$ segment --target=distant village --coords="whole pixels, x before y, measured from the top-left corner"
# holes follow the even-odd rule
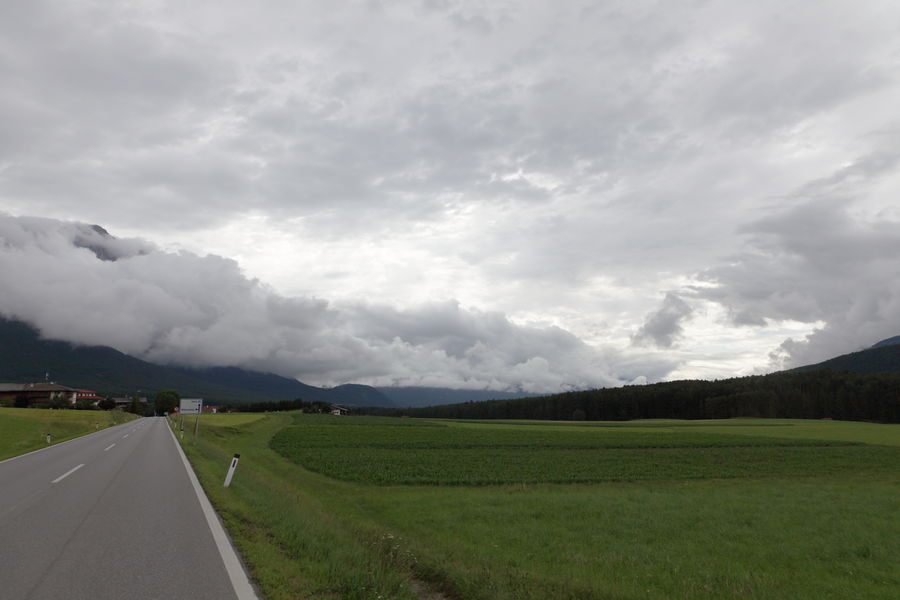
[[[146,396],[106,397],[94,390],[71,387],[52,382],[32,382],[30,383],[0,383],[0,406],[27,408],[61,408],[113,410],[117,408],[132,412],[144,413],[151,403]],[[204,406],[204,412],[217,412],[218,406]]]
[[[153,402],[145,396],[106,397],[94,390],[71,387],[52,382],[32,382],[30,383],[0,383],[0,407],[74,409],[90,410],[95,409],[108,410],[119,409],[139,414],[153,413]],[[261,406],[268,410],[302,409],[306,406],[316,406],[315,412],[322,412],[334,415],[345,415],[350,412],[348,408],[333,404],[316,403],[308,404],[301,401],[289,401],[278,403],[262,403],[236,407],[229,407],[202,403],[202,413],[215,413],[225,410],[255,411]],[[176,404],[171,412],[178,413],[180,409]]]
[[[109,408],[131,404],[132,398],[107,398],[92,390],[70,387],[49,382],[39,383],[0,383],[0,405],[6,406],[46,408],[53,407],[101,407],[100,403],[109,400],[113,403]]]

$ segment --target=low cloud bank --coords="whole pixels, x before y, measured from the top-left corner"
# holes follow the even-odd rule
[[[200,256],[187,252],[171,253],[141,239],[117,239],[98,226],[33,217],[16,217],[0,214],[0,272],[7,283],[0,290],[0,314],[34,324],[45,337],[87,345],[106,345],[152,362],[200,366],[235,366],[278,373],[310,383],[333,385],[348,382],[541,392],[611,385],[661,378],[675,366],[670,361],[593,348],[565,330],[554,327],[531,327],[514,323],[501,313],[466,309],[454,301],[437,302],[409,309],[360,302],[338,304],[311,297],[283,297],[257,280],[248,279],[235,261],[215,255]]]

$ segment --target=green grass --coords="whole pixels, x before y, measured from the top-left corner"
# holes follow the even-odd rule
[[[722,422],[650,422],[529,425],[275,415],[242,424],[229,414],[203,420],[200,441],[185,441],[188,454],[248,562],[265,598],[416,598],[409,581],[459,600],[577,598],[637,599],[786,598],[897,598],[900,594],[896,557],[900,555],[900,427],[860,423],[742,420]],[[241,461],[231,489],[221,484],[233,452],[241,452]],[[397,485],[417,467],[431,470],[426,485]],[[530,474],[531,479],[498,485],[485,485],[506,473]],[[604,479],[599,483],[576,483],[588,467]],[[287,443],[289,459],[271,449]],[[294,461],[311,459],[313,471]],[[340,465],[326,464],[325,457],[340,458]]]
[[[239,426],[254,422],[264,418],[266,415],[259,413],[237,413],[233,414],[207,414],[201,416],[201,423],[204,424],[210,420],[212,424],[220,426],[235,426]],[[189,415],[188,420],[194,420]]]
[[[512,425],[493,426],[489,425],[465,426],[453,422],[452,426],[435,427],[433,423],[423,422],[397,421],[408,425],[400,433],[393,423],[365,421],[360,422],[352,417],[344,417],[346,421],[336,431],[334,423],[322,424],[312,415],[301,415],[294,418],[298,425],[280,432],[276,439],[293,446],[314,447],[357,447],[402,449],[406,450],[433,449],[494,448],[498,447],[531,449],[546,448],[568,449],[579,448],[698,448],[764,446],[815,446],[848,445],[853,442],[823,439],[796,439],[788,437],[765,437],[684,429],[669,427],[665,429],[640,427],[604,429],[586,427],[580,428],[529,428]]]
[[[897,484],[833,482],[746,481],[700,482],[685,484],[622,484],[599,486],[549,486],[452,490],[425,487],[396,489],[372,496],[367,503],[373,518],[401,539],[401,545],[417,559],[411,566],[465,599],[570,598],[895,598],[900,584],[896,570],[898,515]]]
[[[50,433],[54,444],[95,431],[100,428],[138,418],[133,414],[116,411],[59,410],[16,408],[2,407],[0,411],[0,460],[32,451],[47,446],[45,434]]]
[[[627,481],[746,478],[751,477],[815,477],[845,473],[876,476],[887,471],[896,474],[900,463],[900,448],[866,446],[814,447],[677,448],[605,449],[482,448],[450,449],[437,448],[404,450],[360,447],[342,448],[293,448],[283,454],[309,469],[338,479],[380,485],[419,484],[444,485],[485,485],[527,483],[591,483]],[[281,452],[281,444],[273,447]]]
[[[583,483],[652,480],[720,479],[747,477],[804,477],[846,473],[878,475],[900,465],[900,448],[865,445],[857,441],[760,436],[701,430],[697,427],[549,427],[542,428],[491,424],[444,426],[408,426],[399,433],[393,422],[347,419],[338,427],[335,421],[324,422],[311,415],[296,415],[298,425],[280,430],[271,441],[272,449],[308,469],[342,480],[381,485],[414,484],[474,485],[521,483]]]
[[[298,598],[348,599],[354,600],[395,598],[401,600],[416,600],[408,586],[409,576],[381,551],[377,540],[360,533],[352,519],[344,518],[334,510],[345,499],[321,494],[328,486],[328,481],[297,467],[268,448],[268,440],[280,429],[292,422],[289,414],[272,414],[247,422],[242,415],[223,414],[202,416],[200,438],[195,438],[186,431],[183,445],[204,487],[252,570],[253,577],[267,600],[292,600]],[[233,453],[242,455],[231,487],[225,489],[222,484]]]
[[[604,422],[571,422],[523,420],[456,421],[448,420],[443,423],[465,426],[482,425],[494,427],[506,425],[531,426],[541,429],[566,430],[591,428],[641,430],[681,430],[685,428],[700,428],[709,433],[736,433],[747,436],[758,436],[783,437],[789,439],[809,439],[858,442],[871,444],[900,445],[900,432],[895,424],[821,420],[741,418],[736,419],[679,421],[666,419],[651,419],[636,421]]]

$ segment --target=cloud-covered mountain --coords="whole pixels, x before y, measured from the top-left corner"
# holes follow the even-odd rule
[[[818,363],[797,367],[792,371],[813,371],[821,369],[826,369],[834,371],[846,371],[858,373],[869,373],[900,372],[900,335],[879,342],[869,348],[835,357]]]
[[[309,395],[308,386],[270,374],[253,374],[242,372],[245,377],[215,377],[216,373],[203,373],[196,371],[174,369],[145,362],[105,346],[75,346],[66,342],[40,339],[39,334],[27,324],[0,318],[0,381],[24,383],[42,381],[46,378],[61,384],[94,390],[102,394],[152,396],[161,389],[174,389],[186,397],[193,396],[216,400],[247,401],[290,400],[325,391],[314,387]]]
[[[0,272],[9,284],[0,288],[0,314],[34,325],[44,337],[78,344],[110,346],[129,355],[156,363],[196,367],[233,367],[273,373],[317,384],[336,385],[351,382],[388,386],[420,386],[544,392],[622,384],[641,376],[658,379],[672,367],[666,360],[630,358],[617,352],[598,350],[561,328],[518,325],[499,313],[465,309],[453,300],[404,309],[360,302],[338,303],[312,297],[283,297],[257,280],[247,278],[235,261],[218,256],[166,251],[145,240],[116,238],[98,226],[49,219],[0,215]]]

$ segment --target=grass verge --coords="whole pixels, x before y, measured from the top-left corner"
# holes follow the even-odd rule
[[[332,503],[324,479],[298,467],[269,449],[268,441],[278,430],[291,423],[291,415],[276,414],[238,425],[231,415],[204,416],[199,439],[186,435],[183,446],[200,480],[252,571],[252,575],[266,600],[309,598],[361,600],[396,598],[402,600],[417,600],[408,587],[408,576],[361,532],[355,521],[345,519]],[[233,453],[239,453],[241,457],[231,488],[223,488],[223,481]]]
[[[139,418],[135,415],[118,410],[108,411],[82,410],[57,410],[1,407],[0,412],[0,460],[26,453],[47,446],[46,435],[50,433],[53,444],[61,442],[90,433],[99,429]]]

